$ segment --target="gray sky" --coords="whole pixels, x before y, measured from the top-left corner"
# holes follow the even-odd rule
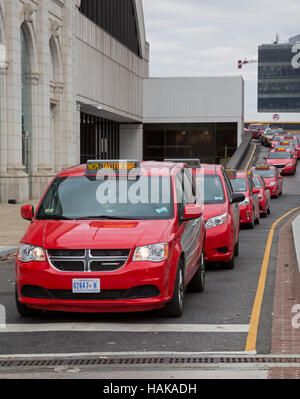
[[[281,41],[287,41],[289,37],[300,34],[300,0],[165,0],[143,0],[146,28],[147,40],[150,44],[150,76],[157,76],[243,75],[245,82],[245,114],[256,112],[257,82],[257,64],[250,64],[241,71],[237,69],[237,61],[244,58],[257,59],[257,48],[259,44],[274,42],[277,32]]]

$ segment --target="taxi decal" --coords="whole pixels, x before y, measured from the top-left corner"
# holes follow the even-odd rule
[[[122,160],[118,161],[114,160],[95,160],[93,161],[89,161],[87,162],[86,171],[86,175],[98,173],[97,172],[99,171],[104,170],[110,170],[118,172],[122,171],[126,172],[134,170],[139,168],[139,162],[137,161],[132,161]]]
[[[115,222],[117,223],[111,222],[101,222],[96,221],[91,223],[90,222],[90,226],[94,228],[134,228],[136,227],[138,223],[136,222],[129,223],[127,222]]]

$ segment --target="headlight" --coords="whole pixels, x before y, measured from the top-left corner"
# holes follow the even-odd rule
[[[270,185],[272,187],[276,185],[276,182],[271,182]]]
[[[263,195],[261,194],[259,194],[259,199],[262,199],[263,197]]]
[[[45,252],[43,248],[27,244],[21,244],[19,248],[18,255],[18,260],[22,262],[41,261],[45,261]]]
[[[167,259],[169,250],[168,249],[168,244],[166,243],[157,243],[159,244],[155,244],[139,247],[136,248],[133,257],[133,261],[145,261],[156,262],[160,262],[166,259]]]
[[[249,198],[245,198],[245,200],[241,202],[240,201],[240,206],[249,205],[250,201]]]
[[[295,164],[292,163],[287,164],[288,167],[291,167]]]
[[[208,219],[208,221],[206,223],[206,227],[207,229],[215,227],[225,223],[226,222],[228,218],[228,214],[227,213],[223,213],[225,214]]]

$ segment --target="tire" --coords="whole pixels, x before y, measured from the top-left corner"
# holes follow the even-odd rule
[[[182,259],[180,259],[178,264],[174,288],[173,296],[170,302],[166,303],[165,307],[163,309],[163,315],[169,317],[178,317],[182,316],[184,308],[184,296],[185,292],[184,285],[184,267]]]
[[[258,215],[258,218],[254,220],[254,222],[257,226],[260,222],[259,216]]]
[[[35,317],[40,316],[43,314],[43,310],[35,309],[30,308],[24,304],[23,304],[18,300],[18,296],[17,289],[15,289],[15,296],[16,306],[19,313],[21,317]]]
[[[235,244],[234,249],[234,255],[236,258],[239,254],[239,241]]]
[[[255,222],[254,221],[254,210],[252,216],[252,220],[248,225],[249,229],[252,229],[250,230],[254,229]]]
[[[188,285],[188,287],[189,291],[194,292],[203,292],[205,288],[205,277],[206,265],[204,252],[202,252],[199,262],[199,266],[197,270],[192,279]]]
[[[271,213],[271,211],[270,206],[267,211],[267,215],[270,215]]]
[[[224,263],[226,262],[222,263],[222,268],[225,269],[230,270],[234,269],[235,265],[235,257],[233,253],[233,256],[230,262],[226,263]]]
[[[267,216],[267,211],[262,213],[261,214],[261,218],[266,218]]]

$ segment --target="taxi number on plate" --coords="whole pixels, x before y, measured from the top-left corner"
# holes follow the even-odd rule
[[[98,279],[73,279],[72,288],[73,293],[100,293],[100,280]]]

